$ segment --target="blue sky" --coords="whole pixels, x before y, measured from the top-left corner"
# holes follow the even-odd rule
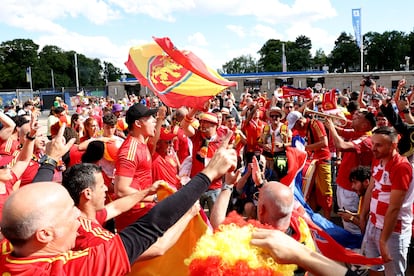
[[[304,35],[312,39],[313,52],[321,47],[327,55],[332,49],[335,41],[342,31],[354,35],[351,16],[351,9],[362,8],[362,32],[374,31],[379,33],[395,30],[408,33],[413,31],[414,14],[414,2],[406,0],[389,1],[379,0],[358,1],[354,0],[157,0],[14,0],[2,0],[0,7],[0,42],[20,38],[29,38],[42,47],[46,45],[56,45],[67,51],[74,50],[89,57],[109,61],[126,72],[124,63],[127,59],[129,47],[153,41],[152,36],[169,37],[178,48],[192,51],[214,69],[220,68],[226,62],[236,57],[249,54],[257,58],[257,52],[269,38],[294,41],[297,36]]]

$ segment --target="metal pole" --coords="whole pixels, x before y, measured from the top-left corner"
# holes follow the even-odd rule
[[[78,68],[77,57],[77,53],[74,53],[75,69],[76,86],[76,90],[78,93],[79,89],[79,83]]]
[[[51,74],[52,88],[54,92],[55,90],[54,74],[53,69],[51,69]]]
[[[287,64],[285,52],[285,43],[282,43],[282,72],[287,72]]]
[[[361,54],[360,52],[361,58],[361,72],[365,71],[364,70],[364,45],[363,41],[362,26],[362,12],[361,10],[360,21],[361,19],[360,24],[360,48]]]
[[[360,49],[361,49],[360,53],[361,65],[361,72],[363,72],[363,69],[364,65],[363,67],[364,63],[363,60],[364,50],[364,46],[362,40],[362,33],[361,36],[361,45]]]

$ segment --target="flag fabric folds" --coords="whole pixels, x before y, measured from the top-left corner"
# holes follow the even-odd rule
[[[295,96],[299,96],[305,98],[311,98],[312,96],[312,92],[313,92],[311,88],[296,88],[292,86],[283,86],[282,89],[283,93],[283,97],[287,98],[288,97]]]
[[[128,60],[125,64],[131,73],[138,79],[140,83],[153,91],[164,103],[170,107],[177,108],[183,106],[202,108],[205,102],[228,87],[236,86],[236,82],[226,80],[213,70],[205,65],[203,61],[190,51],[178,50],[168,38],[154,38],[156,43],[151,43],[130,48]]]
[[[333,88],[333,89],[323,94],[322,105],[324,111],[330,110],[337,109],[336,94],[336,88]]]
[[[358,9],[352,9],[352,21],[355,34],[355,38],[357,45],[360,49],[362,48],[361,33],[361,10],[360,8]]]
[[[368,258],[345,248],[360,248],[362,241],[362,235],[355,235],[336,225],[319,214],[314,212],[306,202],[303,196],[301,185],[301,181],[297,181],[294,176],[297,174],[301,174],[301,170],[305,165],[307,153],[294,147],[286,147],[286,155],[289,160],[297,160],[297,162],[292,162],[288,165],[294,167],[288,170],[288,175],[281,179],[280,182],[290,187],[294,190],[294,197],[298,204],[293,215],[302,217],[307,223],[312,233],[316,245],[322,254],[336,261],[355,264],[370,265],[382,264],[383,262],[381,258]]]
[[[211,226],[208,221],[208,219],[203,210],[201,208],[200,213],[193,217],[175,244],[162,255],[157,257],[145,260],[140,260],[134,263],[131,267],[131,271],[127,276],[154,275],[189,275],[188,266],[185,265],[184,260],[190,256],[193,251],[196,244],[199,239]],[[165,182],[160,184],[157,194],[159,200],[162,200],[175,192],[175,188]]]

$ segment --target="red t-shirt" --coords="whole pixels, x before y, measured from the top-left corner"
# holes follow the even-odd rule
[[[149,188],[153,184],[152,171],[152,159],[147,144],[139,142],[137,139],[129,135],[121,146],[118,152],[118,158],[115,165],[116,170],[115,172],[115,176],[120,176],[132,178],[131,187],[138,190]],[[123,213],[116,218],[116,226],[118,230],[121,230],[147,213],[156,203],[151,202],[140,202],[128,211]]]
[[[24,186],[33,182],[33,180],[37,173],[40,166],[40,165],[37,161],[32,159],[29,163],[26,169],[23,173],[20,178],[21,184],[20,182],[20,187]]]
[[[13,155],[15,151],[19,149],[20,143],[20,142],[16,140],[11,137],[10,137],[6,140],[1,142],[0,145],[0,155]]]
[[[18,180],[16,176],[13,171],[11,171],[12,179],[6,182],[0,182],[0,222],[2,219],[2,210],[5,203],[10,194],[13,192],[13,186],[17,181]]]
[[[70,167],[76,164],[78,164],[82,163],[82,156],[85,151],[81,151],[78,149],[78,145],[73,145],[70,150],[69,153],[70,159],[68,167]]]
[[[81,251],[69,251],[58,254],[20,258],[13,256],[11,250],[2,250],[0,257],[0,275],[6,275],[28,276],[37,275],[63,275],[68,276],[91,275],[111,276],[114,275],[126,275],[130,270],[130,264],[121,238],[117,234],[113,238],[94,247],[91,247]],[[7,244],[8,240],[3,240],[0,245]]]
[[[107,214],[106,209],[102,209],[96,213],[96,218],[98,223],[94,222],[94,221],[84,217],[79,217],[78,219],[80,222],[80,226],[78,229],[78,235],[76,239],[76,244],[73,250],[82,250],[94,246],[98,245],[104,242],[109,240],[115,236],[113,233],[103,228],[102,225],[106,220]]]
[[[371,136],[363,136],[358,139],[351,140],[354,145],[354,150],[344,151],[343,152],[341,165],[339,166],[338,173],[336,180],[337,184],[343,188],[347,190],[352,191],[352,184],[349,180],[349,174],[351,170],[359,165],[367,166],[371,166],[372,161],[373,157]]]
[[[404,199],[397,217],[397,222],[392,232],[401,233],[406,231],[412,226],[412,208],[414,196],[414,185],[413,180],[412,167],[406,157],[396,154],[384,166],[380,160],[374,159],[372,166],[372,178],[374,181],[374,187],[372,191],[370,205],[370,220],[378,229],[383,229],[387,210],[389,206],[391,194],[392,190],[406,191]]]
[[[173,139],[174,147],[174,148],[177,153],[178,158],[181,164],[190,154],[190,152],[188,142],[188,137],[185,135],[183,130],[178,126],[174,126],[172,130],[173,133],[177,135],[177,139]]]
[[[182,188],[181,187],[180,180],[178,176],[178,168],[179,170],[178,164],[172,156],[168,155],[164,157],[159,154],[155,152],[152,157],[152,172],[154,180],[163,180],[170,184],[178,189]]]

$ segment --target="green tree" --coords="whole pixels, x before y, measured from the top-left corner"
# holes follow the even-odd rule
[[[282,42],[279,40],[273,39],[269,39],[262,47],[258,52],[260,56],[258,63],[263,70],[263,71],[268,72],[273,72],[282,71]]]
[[[71,65],[71,62],[68,57],[62,49],[56,46],[50,45],[45,45],[39,54],[39,69],[42,73],[40,80],[44,88],[52,87],[52,76],[54,83],[55,87],[66,87],[71,86],[72,82],[70,77],[66,73]],[[53,71],[53,77],[52,74],[52,69]]]
[[[295,42],[286,42],[286,56],[288,67],[288,71],[299,71],[308,70],[311,66],[311,58],[312,58],[310,50],[311,50],[312,46],[311,40],[307,37],[303,35],[296,37]]]
[[[335,45],[329,57],[330,63],[330,68],[338,72],[346,72],[359,70],[360,66],[359,62],[360,58],[360,51],[352,35],[347,34],[343,31],[335,42]]]
[[[228,74],[247,73],[251,73],[261,71],[258,64],[255,60],[251,55],[242,55],[242,56],[235,58],[228,62],[223,65],[221,73]]]
[[[313,58],[312,62],[313,66],[318,68],[318,70],[322,70],[322,67],[325,65],[327,65],[327,57],[325,53],[322,49],[318,49],[317,51],[316,49],[315,55]]]
[[[0,59],[3,64],[2,69],[4,74],[0,81],[2,87],[7,88],[28,88],[30,87],[26,80],[26,68],[30,66],[32,69],[36,68],[38,62],[37,53],[39,46],[29,39],[14,39],[14,40],[2,42],[0,45]],[[35,80],[35,75],[36,73],[34,69],[32,72],[33,80]],[[36,84],[34,81],[33,83],[34,87]]]
[[[405,56],[410,57],[410,41],[409,36],[407,36],[402,32],[394,31],[388,32],[388,31],[381,34],[375,32],[371,32],[367,33],[364,37],[365,49],[367,54],[365,58],[366,59],[366,63],[370,65],[370,70],[401,70],[401,66],[402,64],[404,69],[405,60]]]
[[[112,81],[116,81],[121,78],[119,77],[123,74],[122,73],[121,69],[118,68],[113,65],[112,63],[104,61],[103,64],[104,64],[103,69],[103,71],[104,79],[109,82]]]

